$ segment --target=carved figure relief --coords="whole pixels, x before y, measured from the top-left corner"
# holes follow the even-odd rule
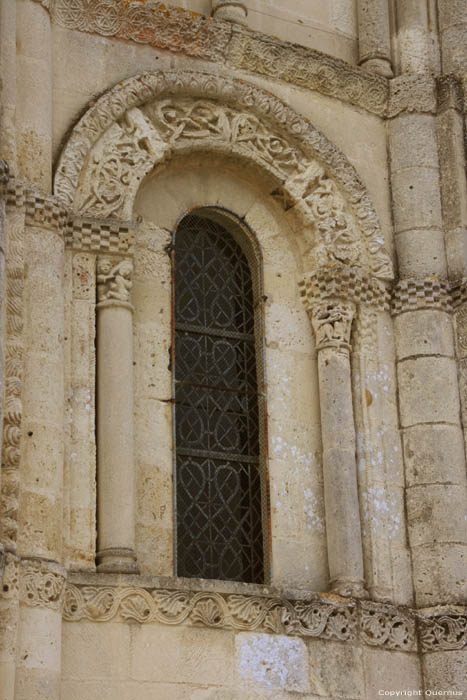
[[[97,290],[98,302],[112,300],[116,300],[126,302],[130,302],[130,297],[132,285],[132,279],[133,265],[132,261],[127,259],[120,261],[116,264],[110,258],[102,257],[98,258],[97,269]]]
[[[331,346],[341,348],[350,348],[351,325],[354,314],[354,305],[340,301],[331,301],[317,305],[312,310],[312,323],[316,338],[316,345],[317,349]]]

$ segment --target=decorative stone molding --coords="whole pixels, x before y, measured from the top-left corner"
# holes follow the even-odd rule
[[[455,309],[459,306],[467,301],[467,278],[465,278],[452,285],[451,291],[452,299],[452,304]]]
[[[126,302],[130,303],[130,298],[132,283],[133,264],[131,260],[125,259],[117,262],[105,257],[99,257],[97,263],[97,297],[99,303],[114,300]]]
[[[22,560],[20,564],[19,578],[20,582],[20,601],[25,604],[31,607],[45,607],[55,609],[61,609],[63,598],[65,592],[66,576],[65,570],[57,564],[50,562],[31,560]]]
[[[419,310],[425,308],[435,308],[448,312],[452,312],[452,302],[449,286],[447,282],[439,280],[433,277],[428,277],[423,279],[412,279],[402,280],[397,283],[393,289],[392,304],[392,314],[395,315],[409,311]]]
[[[3,191],[8,182],[10,178],[9,166],[7,160],[0,160],[0,193],[3,194]]]
[[[3,553],[4,561],[4,565],[3,576],[0,580],[0,599],[16,599],[19,592],[19,560],[17,556],[8,552]]]
[[[412,112],[437,114],[437,96],[436,83],[434,79],[427,75],[410,74],[400,76],[389,81],[389,96],[387,116],[391,118],[405,111]]]
[[[390,296],[383,282],[367,274],[360,268],[345,266],[334,266],[332,267],[322,268],[311,273],[307,273],[299,283],[300,293],[306,308],[311,308],[311,306],[323,300],[337,297],[351,301],[357,304],[366,304],[381,310],[389,310]]]
[[[25,205],[26,225],[35,226],[62,233],[62,231],[67,219],[67,211],[54,197],[42,195],[31,189],[25,188]]]
[[[11,550],[15,549],[17,536],[19,499],[19,475],[22,417],[23,411],[22,397],[23,357],[24,350],[22,337],[24,318],[23,286],[24,270],[24,229],[25,223],[24,200],[24,189],[11,179],[6,186],[5,198],[7,215],[6,220],[6,300],[4,362],[4,404],[2,458],[2,474],[0,498],[0,529],[4,545]]]
[[[52,19],[57,25],[69,29],[129,40],[178,53],[214,61],[223,60],[234,68],[270,76],[359,106],[371,112],[382,116],[386,112],[388,92],[388,81],[382,77],[352,66],[343,61],[310,49],[259,34],[231,22],[208,18],[178,7],[168,7],[160,2],[128,0],[55,0],[52,10]]]
[[[176,151],[221,149],[226,153],[249,161],[272,177],[287,194],[287,199],[301,218],[312,242],[307,245],[320,250],[320,260],[331,263],[344,258],[369,269],[376,278],[391,279],[392,265],[384,249],[379,223],[367,193],[356,172],[344,156],[303,118],[275,97],[248,83],[201,73],[182,72],[168,73],[157,72],[142,75],[119,84],[105,95],[86,113],[73,132],[60,160],[55,180],[55,192],[67,206],[74,206],[82,215],[127,219],[131,217],[134,198],[142,180],[154,167]]]
[[[422,611],[417,615],[418,619],[419,634],[421,651],[425,652],[459,650],[467,646],[467,606],[439,606],[439,607]]]
[[[97,622],[106,622],[118,616],[124,620],[134,620],[142,624],[153,623],[172,625],[187,624],[244,631],[260,630],[275,633],[344,641],[358,640],[370,646],[411,651],[416,650],[415,620],[410,611],[393,606],[341,598],[335,595],[313,595],[306,600],[288,600],[283,598],[254,595],[231,594],[207,591],[151,589],[134,586],[128,587],[117,587],[102,585],[77,585],[69,583],[64,597],[63,616],[66,621],[75,622],[85,619]]]
[[[229,22],[214,21],[199,14],[176,7],[169,7],[161,2],[139,2],[124,0],[55,0],[52,12],[52,18],[60,27],[133,41],[178,53],[181,52],[190,56],[216,61],[222,60],[231,35],[231,27]]]
[[[341,60],[312,49],[240,29],[235,29],[228,47],[227,62],[235,68],[279,79],[361,107],[380,116],[385,114],[388,96],[388,82],[386,78],[352,66]]]
[[[132,222],[121,222],[114,220],[90,219],[73,216],[69,216],[68,222],[64,231],[66,247],[76,250],[92,251],[105,253],[132,254],[134,250],[136,234],[136,225]]]
[[[438,111],[443,112],[449,109],[454,109],[462,114],[464,96],[462,83],[460,78],[452,74],[437,77],[438,99]]]

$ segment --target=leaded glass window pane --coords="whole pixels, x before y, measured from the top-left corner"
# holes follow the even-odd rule
[[[176,234],[174,261],[175,299],[175,415],[176,439],[177,574],[181,576],[254,582],[263,582],[263,561],[259,440],[259,420],[254,325],[254,304],[252,278],[247,260],[241,248],[228,231],[219,224],[198,215],[188,215],[182,222]]]

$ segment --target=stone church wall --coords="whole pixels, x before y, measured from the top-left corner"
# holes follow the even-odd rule
[[[267,700],[375,700],[385,691],[466,691],[466,472],[465,468],[467,196],[465,138],[467,123],[466,11],[461,0],[289,0],[185,1],[178,8],[147,0],[0,0],[0,246],[2,421],[2,464],[0,486],[0,700],[150,700]],[[258,370],[265,568],[264,585],[177,577],[175,558],[172,253],[175,230],[185,215],[195,210],[232,225],[232,236],[243,240],[255,288],[255,342]]]

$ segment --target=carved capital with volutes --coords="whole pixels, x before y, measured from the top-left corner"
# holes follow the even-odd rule
[[[246,3],[241,0],[212,0],[212,16],[219,19],[241,24],[246,24],[248,9]]]
[[[319,350],[330,347],[335,348],[341,351],[350,351],[351,347],[350,343],[352,322],[355,314],[355,305],[351,302],[346,301],[339,299],[331,299],[314,304],[310,310],[310,314],[312,325],[315,335],[316,345],[316,349]]]
[[[99,256],[97,260],[97,299],[99,305],[127,305],[131,307],[131,297],[133,266],[133,262],[129,259],[117,260],[104,256]]]

